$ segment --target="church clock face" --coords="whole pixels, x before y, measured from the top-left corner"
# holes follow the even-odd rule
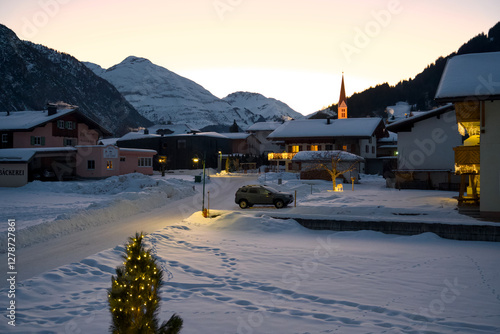
[[[116,147],[112,146],[108,146],[104,149],[103,154],[104,158],[118,158],[118,150]]]

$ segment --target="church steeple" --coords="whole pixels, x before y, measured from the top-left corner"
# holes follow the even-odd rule
[[[340,96],[338,104],[338,119],[343,119],[347,118],[347,109],[346,98],[344,82],[344,74],[342,71],[342,78],[341,85]]]

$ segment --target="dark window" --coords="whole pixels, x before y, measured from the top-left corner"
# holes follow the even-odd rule
[[[95,170],[95,160],[87,160],[87,169],[90,170]]]
[[[58,120],[57,123],[57,127],[60,129],[64,129],[65,127],[65,121],[63,120]]]
[[[376,147],[372,146],[372,151],[373,155],[375,152],[375,148]]]
[[[2,134],[2,143],[8,143],[8,134]]]
[[[121,158],[120,156],[120,161],[123,162],[125,162],[126,158],[122,156]]]
[[[249,193],[257,194],[258,193],[258,189],[252,188],[253,189],[249,189]]]
[[[177,140],[177,148],[180,149],[186,149],[186,140],[181,139],[183,140]]]
[[[325,147],[326,150],[329,151],[333,150],[333,145],[329,144],[328,143]]]
[[[369,146],[367,145],[366,144],[365,149],[366,153],[369,153]]]

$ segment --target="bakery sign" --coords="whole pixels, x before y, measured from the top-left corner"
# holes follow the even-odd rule
[[[18,164],[0,164],[0,187],[17,187],[22,186],[26,184],[28,180],[28,176],[27,165],[26,163],[22,163]]]
[[[118,148],[114,146],[110,145],[110,146],[105,147],[103,153],[104,158],[118,158]]]

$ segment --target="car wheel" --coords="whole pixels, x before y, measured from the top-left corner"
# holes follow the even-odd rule
[[[241,209],[245,209],[249,207],[250,206],[247,200],[243,199],[241,201],[240,199],[239,205]]]
[[[276,200],[275,203],[274,202],[276,208],[279,209],[283,208],[284,206],[284,204],[283,200]]]

